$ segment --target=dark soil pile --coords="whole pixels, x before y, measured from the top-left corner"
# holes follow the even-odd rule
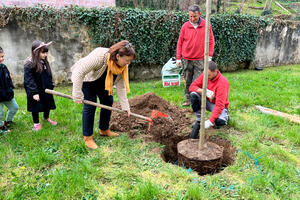
[[[168,137],[183,131],[187,126],[190,126],[192,120],[187,116],[192,114],[188,109],[182,109],[175,106],[169,103],[169,102],[153,93],[146,93],[146,94],[130,99],[129,101],[131,112],[142,115],[146,117],[151,117],[152,111],[157,110],[168,115],[168,118],[164,117],[153,118],[153,124],[150,128],[150,130],[148,130],[149,123],[141,119],[132,116],[128,118],[125,114],[121,113],[113,112],[111,120],[111,129],[122,132],[130,132],[130,135],[133,136],[139,133],[152,135],[156,137]],[[120,108],[120,104],[115,102],[114,107]]]
[[[192,122],[191,117],[192,113],[190,109],[185,109],[179,108],[153,93],[146,93],[146,94],[133,98],[129,100],[131,111],[133,113],[139,114],[147,117],[151,117],[152,111],[157,110],[168,115],[168,118],[165,117],[153,118],[153,124],[148,131],[149,123],[141,119],[132,116],[128,118],[126,114],[114,112],[112,113],[111,124],[111,129],[116,131],[125,132],[129,133],[129,136],[133,138],[142,134],[142,137],[147,141],[153,141],[158,142],[165,145],[165,151],[164,155],[169,155],[163,159],[170,162],[170,158],[177,157],[177,143],[184,139],[187,139],[191,131],[191,126]],[[120,108],[120,104],[115,102],[114,107]]]

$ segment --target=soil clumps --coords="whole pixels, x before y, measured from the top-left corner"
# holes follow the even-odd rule
[[[193,113],[190,108],[186,109],[180,108],[174,105],[153,93],[146,93],[146,94],[129,99],[130,108],[132,113],[140,114],[146,117],[151,117],[152,111],[157,110],[168,115],[170,117],[163,117],[153,118],[153,125],[151,125],[149,130],[149,122],[143,120],[132,116],[128,117],[125,113],[112,112],[111,123],[111,129],[116,131],[128,133],[129,137],[134,138],[141,137],[145,141],[153,141],[165,145],[164,151],[161,155],[165,162],[178,163],[178,157],[177,144],[183,140],[188,139],[192,129],[192,124],[194,121]],[[235,157],[235,149],[228,140],[222,138],[208,133],[208,141],[215,143],[223,148],[223,158],[221,164],[219,163],[214,171],[220,171],[228,165],[233,164]],[[113,107],[121,108],[119,103],[114,103]],[[199,174],[204,174],[200,172]]]

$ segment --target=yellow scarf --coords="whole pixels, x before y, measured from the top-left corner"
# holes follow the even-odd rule
[[[122,75],[122,76],[124,80],[127,92],[128,94],[130,91],[129,84],[128,69],[128,65],[127,65],[123,67],[118,67],[116,63],[112,60],[110,60],[110,53],[108,53],[107,62],[108,66],[107,73],[105,81],[105,91],[106,89],[111,96],[113,92],[113,75]]]

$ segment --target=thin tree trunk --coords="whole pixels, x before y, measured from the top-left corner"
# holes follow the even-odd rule
[[[217,0],[216,5],[216,10],[218,14],[220,11],[220,9],[222,1],[221,0]]]
[[[227,12],[226,11],[226,8],[228,4],[228,0],[223,0],[223,13]]]
[[[270,0],[270,2],[268,6],[268,9],[271,10],[272,10],[272,4],[273,0]]]
[[[242,13],[244,4],[245,2],[245,0],[242,0],[240,6],[240,13]]]
[[[266,0],[264,8],[265,11],[268,5],[269,0]]]
[[[244,13],[248,14],[248,11],[250,6],[251,0],[249,0],[247,1],[247,5],[246,12]]]
[[[137,0],[133,0],[133,4],[134,8],[137,8],[138,6]]]
[[[204,75],[201,99],[201,121],[200,132],[199,145],[199,149],[201,149],[204,147],[205,139],[205,122],[206,102],[206,94],[208,75],[208,64],[209,48],[209,44],[210,24],[210,20],[211,4],[211,0],[206,0],[206,15],[205,34],[205,39],[204,58]]]

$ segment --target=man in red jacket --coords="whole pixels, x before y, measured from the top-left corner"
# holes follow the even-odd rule
[[[228,108],[229,104],[228,98],[229,90],[229,84],[228,80],[224,77],[218,69],[216,64],[210,60],[208,70],[208,77],[206,98],[206,109],[212,112],[212,113],[209,119],[205,121],[205,129],[209,128],[213,126],[220,126],[228,124],[229,116]],[[192,108],[194,112],[196,117],[196,121],[193,127],[192,134],[191,132],[190,138],[194,138],[194,139],[198,138],[200,128],[201,112],[201,99],[203,83],[204,74],[202,73],[199,78],[196,79],[191,85],[189,89],[191,93],[191,100]]]
[[[191,105],[190,104],[190,97],[189,88],[191,84],[195,79],[199,77],[202,72],[204,68],[204,57],[205,35],[205,27],[206,21],[199,16],[201,16],[200,7],[197,5],[193,5],[188,8],[189,17],[189,21],[185,22],[181,28],[180,33],[177,44],[176,60],[177,67],[181,67],[183,64],[183,73],[186,83],[185,90],[186,102],[182,105],[187,106]],[[211,25],[210,27],[209,48],[209,61],[212,58],[214,49],[214,38]]]

